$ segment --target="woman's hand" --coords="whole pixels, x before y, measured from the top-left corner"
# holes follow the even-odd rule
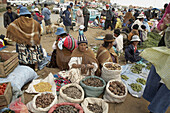
[[[95,67],[93,65],[89,64],[87,64],[87,68],[89,69],[93,69]]]

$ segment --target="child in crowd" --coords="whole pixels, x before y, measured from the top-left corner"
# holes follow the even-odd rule
[[[84,32],[83,31],[85,27],[83,26],[85,25],[80,25],[79,30],[79,35],[84,35]]]
[[[139,36],[139,32],[138,31],[139,25],[137,24],[136,23],[133,27],[132,31],[130,32],[128,36],[128,40],[131,41],[132,37],[132,36],[137,35]]]
[[[138,50],[137,51],[137,46],[140,41],[141,41],[138,35],[134,35],[132,38],[131,43],[125,50],[125,56],[126,62],[130,62],[129,61],[132,63],[137,62],[141,60],[141,57],[138,55],[140,54]]]

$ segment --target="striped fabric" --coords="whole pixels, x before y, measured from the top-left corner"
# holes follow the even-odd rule
[[[78,47],[77,42],[76,38],[75,40],[71,35],[68,35],[65,40],[64,43],[64,47],[70,50],[71,51],[72,51],[76,48]]]

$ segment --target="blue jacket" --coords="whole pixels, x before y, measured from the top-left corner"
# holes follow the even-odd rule
[[[66,9],[63,13],[62,17],[63,19],[63,24],[66,26],[71,26],[71,13],[67,10]]]
[[[141,59],[142,58],[138,55],[140,54],[138,50],[136,50],[135,54],[134,51],[134,47],[131,43],[125,50],[125,57],[126,61],[129,61],[133,63],[134,62],[140,61]]]
[[[42,11],[42,15],[44,15],[44,20],[49,20],[50,18],[51,12],[48,8],[44,7]]]

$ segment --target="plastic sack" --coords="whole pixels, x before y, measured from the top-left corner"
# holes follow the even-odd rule
[[[103,97],[106,102],[119,103],[124,102],[128,93],[128,91],[126,85],[120,80],[110,80],[107,84],[105,93]],[[116,95],[108,89],[110,85],[111,84],[109,83],[114,81],[118,81],[124,85],[125,87],[125,95],[121,96]]]
[[[52,89],[51,89],[53,94],[56,95],[56,85],[54,81],[54,77],[52,73],[50,73],[45,79],[41,79],[33,80],[28,87],[26,91],[25,89],[25,92],[30,93],[41,93],[43,92],[38,92],[34,89],[34,85],[35,85],[41,82],[46,82],[50,83],[51,87],[52,85]]]
[[[25,105],[21,102],[21,98],[19,98],[14,101],[9,105],[9,109],[10,109],[16,113],[29,113],[27,108],[26,105]]]
[[[55,95],[52,93],[55,97],[55,98],[51,104],[47,107],[46,108],[42,108],[38,107],[37,109],[36,105],[36,101],[37,97],[41,95],[42,93],[41,93],[39,94],[34,96],[33,100],[28,103],[27,102],[27,106],[28,110],[34,113],[46,113],[51,107],[57,103],[57,95]],[[42,94],[46,94],[48,92],[44,93]]]
[[[105,64],[112,64],[110,63],[114,64],[116,63],[111,62],[107,62],[103,64],[101,78],[103,78],[107,83],[109,80],[116,79],[121,79],[120,74],[122,70],[108,70],[105,66]]]
[[[108,103],[106,103],[103,99],[97,98],[87,97],[89,98],[85,98],[84,100],[81,104],[82,107],[85,113],[94,113],[87,108],[88,104],[89,103],[94,104],[98,104],[96,105],[102,106],[103,112],[101,113],[108,113],[109,109],[109,107]]]
[[[22,87],[26,84],[34,79],[38,78],[37,73],[31,68],[27,66],[22,66],[20,65],[16,67],[13,72],[8,75],[7,78],[0,78],[0,83],[9,82],[11,82],[12,87],[17,87],[14,89],[18,88],[17,89],[21,90]]]
[[[69,102],[73,103],[77,103],[80,104],[84,99],[84,90],[83,89],[79,84],[75,83],[70,83],[72,84],[68,84],[62,87],[61,88],[59,94],[60,94],[59,98],[59,102],[57,103]],[[71,87],[69,86],[74,86],[78,88],[82,93],[82,95],[80,99],[74,99],[70,97],[68,97],[65,93],[64,95],[63,90],[67,88],[67,87]]]
[[[89,76],[80,81],[80,85],[81,85],[85,92],[86,97],[96,97],[100,96],[103,92],[106,85],[105,81],[101,78],[96,76]],[[103,81],[103,85],[104,83],[103,87],[94,87],[85,85],[83,82],[84,81],[89,78],[97,78]]]
[[[61,104],[56,104],[47,112],[49,113],[53,113],[54,110],[58,107],[66,105],[74,106],[76,109],[79,109],[79,113],[83,113],[83,111],[82,107],[78,104],[74,103],[59,103]]]

